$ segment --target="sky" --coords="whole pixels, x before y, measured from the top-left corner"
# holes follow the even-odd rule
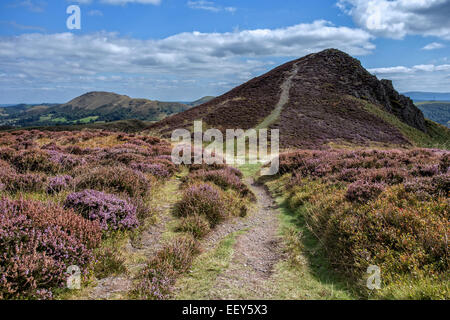
[[[450,92],[450,0],[226,0],[3,0],[0,4],[0,104],[53,102],[62,103],[89,91],[108,91],[140,98],[167,101],[191,101],[207,95],[217,96],[254,77],[260,75],[285,62],[328,48],[340,49],[359,59],[365,68],[380,78],[392,79],[397,90],[402,92],[415,91]],[[78,5],[81,13],[81,29],[68,29],[66,22],[71,15],[66,12],[70,5]]]

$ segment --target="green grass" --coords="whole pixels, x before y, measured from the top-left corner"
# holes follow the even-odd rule
[[[238,167],[239,170],[243,173],[244,177],[244,178],[255,177],[261,169],[262,168],[262,164],[246,164]]]
[[[210,299],[209,294],[214,285],[215,281],[220,274],[227,270],[233,255],[233,248],[237,238],[244,231],[240,231],[229,235],[221,241],[215,249],[204,253],[195,260],[191,268],[190,272],[177,280],[175,300],[205,300]]]
[[[87,117],[80,119],[74,122],[77,122],[75,123],[85,124],[95,121],[100,117],[98,116],[89,116],[91,117]]]
[[[399,129],[399,130],[414,146],[418,147],[429,148],[450,149],[450,129],[447,128],[430,120],[426,120],[426,123],[428,134],[406,124],[396,117],[374,105],[369,103],[365,103],[364,109],[369,112],[377,116],[383,120]]]
[[[51,119],[51,121],[56,123],[56,122],[60,123],[64,123],[68,122],[66,118],[62,117],[57,118]]]

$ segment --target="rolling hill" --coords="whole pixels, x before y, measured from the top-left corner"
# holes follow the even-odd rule
[[[450,102],[446,101],[425,101],[423,102],[415,102],[419,109],[421,109],[425,116],[427,118],[450,128]]]
[[[391,81],[378,79],[363,68],[360,62],[343,52],[332,48],[285,64],[230,91],[206,103],[151,125],[150,132],[169,137],[173,130],[179,128],[192,128],[192,122],[201,118],[206,126],[221,129],[279,128],[281,136],[281,147],[286,148],[323,148],[332,144],[381,145],[432,145],[449,141],[450,135],[447,129],[425,119],[423,114],[413,103],[411,99],[400,94],[394,89]]]
[[[144,99],[133,99],[127,96],[106,92],[89,92],[64,104],[58,105],[19,105],[10,107],[0,108],[0,125],[25,126],[50,126],[59,125],[82,124],[98,122],[107,122],[132,119],[146,121],[158,121],[170,115],[187,110],[191,107],[182,103],[153,101]]]

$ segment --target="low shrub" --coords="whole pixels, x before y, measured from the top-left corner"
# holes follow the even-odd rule
[[[124,193],[133,198],[136,197],[144,197],[149,194],[151,186],[149,181],[143,173],[123,166],[107,167],[96,167],[87,169],[82,167],[78,172],[81,174],[75,178],[75,185],[77,190],[92,189],[100,191],[106,191],[119,194]]]
[[[86,220],[70,210],[66,210],[54,204],[45,204],[36,201],[12,200],[3,197],[0,201],[0,251],[2,255],[0,266],[0,299],[17,299],[32,298],[47,299],[52,297],[52,289],[63,286],[67,278],[66,269],[72,265],[78,265],[85,274],[93,258],[92,249],[98,246],[101,238],[101,229],[98,223]]]
[[[163,300],[169,298],[176,278],[179,274],[187,271],[191,266],[194,256],[199,253],[199,249],[197,241],[193,238],[189,236],[182,236],[176,238],[162,248],[155,257],[150,260],[139,276],[139,281],[134,291],[141,299],[152,300]]]
[[[188,176],[186,180],[187,181],[197,180],[205,182],[211,182],[223,189],[225,191],[231,189],[236,191],[245,197],[248,197],[254,200],[256,199],[250,189],[241,181],[240,176],[237,171],[230,168],[218,170],[209,171],[207,170],[199,170],[195,171]]]
[[[136,228],[139,223],[136,216],[136,207],[125,201],[113,195],[93,190],[84,190],[84,191],[70,194],[64,203],[64,207],[73,209],[87,219],[99,222],[103,230],[128,230]]]
[[[49,174],[54,174],[60,171],[61,167],[56,163],[50,160],[50,156],[46,152],[39,150],[33,149],[35,150],[23,150],[16,154],[11,161],[19,173],[36,172],[43,172]]]
[[[205,183],[198,183],[190,185],[184,192],[183,197],[175,206],[174,212],[177,217],[185,217],[197,215],[206,217],[210,223],[211,227],[214,227],[222,221],[226,219],[228,215],[221,191],[217,186]]]
[[[204,217],[197,215],[193,215],[195,216],[190,216],[182,218],[175,230],[177,232],[183,232],[191,234],[194,238],[199,239],[204,238],[210,231],[210,224],[208,220]]]
[[[365,203],[378,197],[383,191],[385,187],[384,184],[370,182],[362,180],[359,180],[349,185],[347,190],[346,197],[347,200],[361,203]]]
[[[47,186],[47,192],[51,194],[58,193],[64,190],[66,190],[72,187],[73,187],[73,177],[68,175],[63,175],[54,177],[48,179]]]
[[[4,186],[3,190],[11,193],[24,192],[39,192],[44,191],[47,179],[45,175],[39,173],[37,174],[33,173],[21,174],[16,173],[12,170],[4,170],[0,169],[0,181]]]

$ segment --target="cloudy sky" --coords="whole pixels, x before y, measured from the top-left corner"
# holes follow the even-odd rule
[[[190,101],[206,95],[218,95],[287,61],[330,47],[341,49],[361,60],[364,66],[379,77],[392,79],[396,88],[403,92],[414,91],[450,92],[450,0],[222,0],[2,0],[0,4],[0,104],[15,103],[65,102],[88,91],[111,91],[136,97],[172,101]],[[69,30],[66,25],[67,7],[75,4],[81,7],[81,30]]]

